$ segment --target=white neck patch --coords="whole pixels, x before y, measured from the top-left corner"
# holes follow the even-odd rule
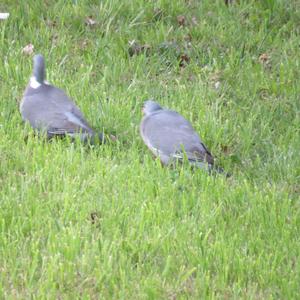
[[[33,75],[30,79],[30,87],[34,89],[36,89],[40,87],[41,85],[36,79]]]

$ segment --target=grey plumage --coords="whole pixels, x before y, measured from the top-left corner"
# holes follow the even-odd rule
[[[38,83],[43,84],[45,80],[46,75],[45,72],[45,64],[43,56],[39,54],[35,55],[33,60],[34,62],[33,75],[36,79]]]
[[[222,169],[218,168],[214,168],[214,158],[210,152],[201,140],[199,136],[188,121],[181,115],[174,111],[162,108],[158,103],[149,100],[144,103],[143,112],[145,113],[140,126],[140,131],[142,138],[145,143],[155,156],[159,157],[163,164],[168,164],[176,160],[182,161],[185,156],[192,165],[211,171],[213,168],[222,173]]]
[[[99,139],[100,141],[104,140],[102,134],[96,134],[85,119],[81,111],[65,93],[64,91],[49,84],[45,80],[45,63],[42,55],[36,55],[34,58],[33,74],[23,96],[20,106],[20,110],[23,120],[29,122],[32,127],[40,133],[44,133],[50,138],[54,136],[63,136],[67,135],[73,138],[77,136],[83,141]]]

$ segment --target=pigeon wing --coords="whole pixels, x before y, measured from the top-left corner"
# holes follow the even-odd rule
[[[33,90],[32,93],[25,93],[21,107],[21,111],[23,118],[29,121],[34,128],[47,130],[50,134],[60,134],[84,132],[92,133],[93,131],[78,108],[62,90],[49,85],[44,84],[36,90]]]
[[[141,127],[141,134],[144,141],[153,153],[157,155],[163,155],[181,160],[185,157],[183,156],[186,155],[189,161],[205,161],[213,165],[213,157],[201,140],[199,136],[195,131],[190,123],[181,115],[174,111],[167,110],[163,110],[145,117],[142,122]]]

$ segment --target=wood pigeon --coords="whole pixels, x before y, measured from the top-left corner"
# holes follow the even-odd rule
[[[46,134],[48,138],[55,136],[65,136],[67,135],[74,139],[77,135],[82,141],[89,141],[93,142],[99,139],[99,142],[103,142],[103,135],[95,133],[88,123],[79,109],[70,98],[66,95],[64,91],[49,84],[45,79],[45,64],[44,57],[39,54],[34,56],[33,73],[29,83],[24,93],[23,98],[20,104],[20,111],[24,121],[28,121],[33,128],[39,133]]]
[[[224,172],[221,168],[214,167],[214,158],[210,152],[201,140],[199,136],[188,121],[178,113],[174,111],[162,108],[159,104],[151,100],[149,100],[144,103],[143,111],[144,115],[140,125],[140,133],[144,142],[154,155],[159,158],[164,165],[169,164],[177,160],[179,161],[183,161],[184,157],[194,166],[210,171],[215,170],[218,172]]]

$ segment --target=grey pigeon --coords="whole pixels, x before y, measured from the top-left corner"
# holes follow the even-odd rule
[[[214,159],[212,155],[193,128],[191,124],[181,115],[174,111],[162,108],[158,103],[149,100],[144,103],[143,111],[144,115],[140,127],[140,133],[144,142],[154,155],[160,158],[161,162],[165,165],[169,164],[177,160],[182,161],[185,156],[191,164],[200,168],[210,171],[214,169],[219,172],[224,171],[220,168],[214,168]]]
[[[20,106],[20,110],[23,120],[29,122],[32,127],[40,133],[46,134],[48,138],[55,136],[63,136],[67,135],[74,139],[77,135],[82,141],[90,141],[94,142],[96,140],[103,141],[103,134],[96,134],[85,119],[82,113],[70,98],[66,95],[64,91],[49,84],[45,79],[45,64],[43,56],[39,54],[34,56],[34,60],[33,73],[29,83],[24,93]]]

